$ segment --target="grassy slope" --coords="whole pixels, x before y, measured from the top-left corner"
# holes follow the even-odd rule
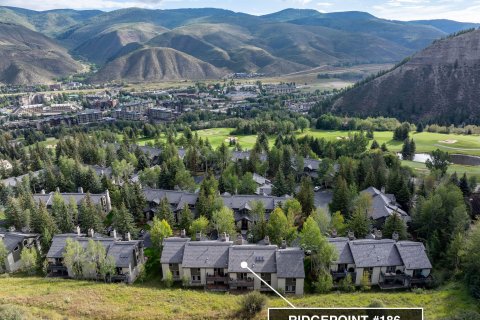
[[[11,305],[22,308],[21,306],[34,317],[42,317],[52,319],[61,319],[67,317],[71,319],[166,319],[237,319],[238,295],[210,293],[202,290],[164,289],[154,285],[140,285],[128,286],[121,284],[103,284],[90,282],[36,278],[1,278],[0,305]],[[451,284],[439,290],[427,291],[423,293],[401,292],[376,292],[345,294],[333,293],[325,295],[307,295],[303,297],[289,297],[295,306],[321,307],[365,307],[374,299],[382,300],[388,307],[424,307],[426,320],[440,319],[459,310],[475,309],[476,302],[469,297],[464,287],[459,284]],[[268,307],[285,307],[285,303],[279,298],[269,296]],[[255,319],[266,319],[265,311]]]

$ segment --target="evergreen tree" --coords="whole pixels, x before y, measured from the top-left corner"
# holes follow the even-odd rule
[[[134,219],[131,213],[129,212],[124,203],[123,202],[119,209],[115,208],[112,211],[112,226],[121,234],[125,235],[129,232],[132,235],[136,235],[136,230],[135,226]]]
[[[303,214],[305,218],[306,217],[310,215],[314,209],[314,195],[313,186],[310,177],[303,177],[301,181],[300,189],[296,196],[301,205]]]
[[[103,219],[101,210],[93,203],[91,197],[88,192],[86,196],[82,201],[79,210],[79,224],[82,230],[86,233],[90,228],[98,232],[103,231]]]
[[[185,232],[190,232],[190,228],[194,218],[193,214],[189,207],[189,206],[186,202],[180,213],[179,221],[179,225],[180,229],[185,230],[187,231]]]
[[[349,230],[354,232],[355,236],[358,238],[365,238],[370,231],[371,227],[371,223],[366,213],[360,210],[355,210],[351,217],[348,221],[347,225]]]
[[[394,232],[398,233],[400,241],[401,240],[405,240],[407,237],[407,228],[405,223],[401,218],[399,214],[394,212],[394,213],[387,218],[384,224],[383,229],[383,236],[387,238],[392,238],[392,236]]]
[[[256,242],[260,241],[266,237],[267,233],[267,224],[265,216],[265,207],[263,201],[255,201],[251,203],[252,209],[251,213],[253,225],[252,229],[253,241]]]
[[[466,173],[464,173],[462,177],[463,178],[460,178],[458,185],[460,189],[465,197],[469,196],[471,193],[470,185],[469,184]]]
[[[166,220],[171,227],[175,224],[175,218],[173,213],[171,209],[170,203],[169,203],[167,198],[165,197],[163,198],[162,198],[159,204],[158,211],[156,215],[158,216],[159,220]]]
[[[56,222],[60,232],[67,233],[71,232],[74,228],[73,218],[70,214],[71,212],[68,207],[65,203],[63,198],[57,191],[54,195],[52,203],[51,213]]]
[[[335,212],[340,211],[344,216],[349,214],[350,208],[351,208],[352,194],[351,190],[348,188],[347,183],[343,177],[338,176],[334,187],[332,200],[329,206],[330,212]]]
[[[33,219],[33,228],[34,232],[41,234],[42,238],[42,245],[46,248],[50,247],[50,242],[53,236],[58,233],[58,229],[54,219],[50,214],[47,209],[46,205],[42,202],[40,202],[36,210],[35,215]]]
[[[370,149],[375,150],[380,148],[380,146],[376,140],[373,140],[371,145]]]

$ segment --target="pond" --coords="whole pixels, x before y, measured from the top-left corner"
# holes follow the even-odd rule
[[[476,166],[480,166],[480,157],[476,156],[467,155],[459,154],[451,154],[450,157],[450,161],[454,164],[465,165]],[[424,153],[417,153],[414,157],[413,161],[416,162],[425,163],[428,159],[432,159],[431,158],[430,154]],[[397,153],[398,157],[402,160],[402,156],[401,153]]]

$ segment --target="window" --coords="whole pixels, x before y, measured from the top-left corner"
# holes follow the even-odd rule
[[[296,279],[294,278],[287,278],[286,281],[285,288],[285,292],[288,293],[295,293],[296,289]]]
[[[177,264],[169,264],[169,268],[171,272],[173,277],[177,279],[180,277],[179,269],[179,265]]]
[[[338,267],[338,272],[341,273],[345,272],[347,268],[347,264],[339,264]]]
[[[271,285],[271,274],[269,273],[261,273],[261,277],[264,281],[270,285]],[[267,287],[267,288],[269,287],[264,284],[266,283],[261,282],[261,286],[263,287]]]
[[[19,246],[16,246],[13,251],[14,252],[18,251],[19,250]]]
[[[415,278],[419,278],[423,276],[422,273],[422,269],[417,269],[413,270],[413,277]]]
[[[389,266],[388,268],[387,266],[386,273],[395,273],[396,269],[396,267],[394,266]]]
[[[246,280],[247,278],[247,274],[245,273],[237,273],[237,279],[242,280]]]
[[[194,284],[195,283],[201,282],[201,279],[200,268],[195,268],[191,269],[191,280]]]

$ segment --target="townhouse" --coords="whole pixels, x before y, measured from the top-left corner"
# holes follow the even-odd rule
[[[368,216],[374,221],[378,227],[382,226],[388,217],[393,214],[398,214],[402,220],[406,223],[411,222],[411,217],[405,211],[401,209],[400,205],[396,201],[396,197],[392,194],[387,194],[382,191],[377,189],[374,187],[370,187],[360,192],[362,193],[369,194],[372,198],[372,210],[368,212]]]
[[[184,237],[172,237],[164,240],[161,261],[164,279],[170,271],[177,282],[181,280],[191,286],[203,287],[207,290],[218,291],[241,291],[252,290],[267,291],[271,290],[267,285],[245,269],[241,267],[241,262],[247,262],[249,267],[274,289],[290,294],[302,295],[304,291],[304,281],[305,277],[304,264],[304,252],[299,248],[287,248],[285,242],[281,247],[271,245],[267,237],[263,242],[265,244],[246,244],[240,235],[235,242],[229,240],[228,236],[224,234],[216,241],[207,240],[193,241]]]
[[[345,278],[349,275],[355,285],[362,285],[362,279],[367,281],[369,285],[377,285],[382,289],[389,289],[406,288],[418,285],[426,285],[431,279],[430,274],[432,267],[423,244],[419,242],[407,241],[396,241],[392,239],[367,239],[355,240],[352,237],[348,238],[330,238],[329,241],[335,248],[339,259],[331,264],[330,269],[334,281],[337,282]],[[397,239],[397,234],[393,236]]]
[[[119,239],[114,230],[113,237],[106,237],[96,234],[90,229],[89,235],[81,234],[78,226],[76,233],[63,234],[55,235],[52,240],[52,244],[46,256],[48,264],[47,270],[50,277],[72,277],[73,273],[64,263],[64,256],[67,239],[79,242],[82,247],[86,248],[90,240],[101,243],[106,250],[107,256],[113,257],[115,264],[115,272],[109,275],[109,280],[113,282],[120,282],[133,283],[140,274],[141,266],[145,261],[143,250],[143,240],[131,240],[129,234],[126,241]],[[90,278],[94,279],[96,275],[91,275]]]
[[[225,206],[233,210],[236,224],[240,230],[249,230],[255,221],[251,214],[252,208],[255,201],[259,201],[263,203],[265,210],[265,218],[268,220],[270,213],[277,207],[281,206],[290,197],[280,197],[260,195],[237,195],[223,194],[221,197]],[[196,213],[196,206],[198,202],[199,194],[180,191],[156,189],[145,188],[143,191],[149,207],[145,209],[146,219],[152,219],[161,200],[166,198],[174,214],[176,221],[178,221],[178,214],[183,208],[186,203],[195,215]]]
[[[24,248],[36,248],[39,252],[41,251],[40,240],[40,234],[35,234],[27,233],[11,231],[12,232],[0,232],[0,241],[3,242],[7,252],[7,255],[4,262],[4,265],[0,267],[0,271],[4,270],[8,273],[15,272],[19,270],[21,266],[21,253]]]
[[[112,209],[111,198],[107,189],[104,193],[96,194],[89,194],[91,201],[96,205],[102,208],[105,213],[109,213]],[[65,202],[65,203],[69,203],[70,199],[73,198],[79,207],[88,194],[83,192],[83,188],[79,188],[77,193],[59,193]],[[36,203],[42,202],[48,207],[46,208],[51,208],[53,203],[53,199],[55,192],[51,192],[46,194],[43,189],[40,194],[34,194],[33,198]]]

